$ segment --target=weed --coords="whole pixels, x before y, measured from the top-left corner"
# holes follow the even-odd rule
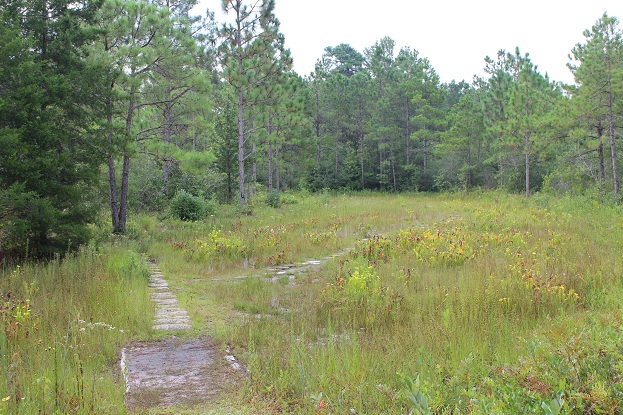
[[[248,216],[235,208],[222,207],[217,215],[191,225],[178,220],[147,217],[136,220],[136,236],[149,254],[157,259],[204,332],[230,347],[250,370],[244,389],[250,402],[262,402],[260,412],[304,413],[615,413],[623,411],[623,350],[620,345],[623,323],[619,310],[623,292],[623,265],[617,248],[623,244],[623,227],[619,207],[573,198],[539,196],[529,200],[496,192],[458,195],[333,195],[327,192],[298,198],[299,204],[284,203],[278,211],[259,203]],[[81,282],[75,275],[95,275],[97,296],[83,290],[87,307],[79,307],[76,295],[65,297],[74,308],[58,312],[41,306],[42,292],[56,292],[38,278],[27,278],[33,269],[15,271],[17,284],[10,283],[11,300],[4,300],[0,345],[20,343],[33,347],[33,332],[39,339],[49,312],[58,323],[58,345],[43,337],[49,364],[63,370],[48,370],[29,377],[31,357],[23,352],[3,354],[0,390],[14,408],[32,385],[38,386],[35,402],[45,402],[48,412],[75,401],[106,409],[103,401],[118,402],[112,382],[86,358],[91,355],[106,368],[116,343],[141,326],[122,300],[100,304],[102,291],[116,299],[118,290],[139,293],[145,279],[140,256],[126,257],[122,250],[111,249],[96,267],[60,273],[61,263],[52,263],[58,288]],[[323,263],[292,282],[262,275],[268,265],[302,262],[312,258]],[[101,312],[99,307],[119,309],[124,318]],[[107,345],[103,354],[96,354],[92,341]],[[406,378],[395,373],[418,373]],[[94,374],[105,380],[90,381]]]
[[[150,329],[151,310],[146,290],[146,266],[144,260],[131,252],[115,248],[109,248],[100,252],[84,249],[63,259],[58,258],[48,264],[26,264],[4,273],[0,279],[0,343],[2,375],[0,379],[0,413],[22,414],[39,413],[73,413],[77,414],[108,413],[123,406],[123,393],[114,376],[112,368],[116,360],[118,346],[131,336],[144,336]]]

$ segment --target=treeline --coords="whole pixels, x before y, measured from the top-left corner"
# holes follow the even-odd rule
[[[571,50],[569,67],[575,78],[574,85],[559,85],[540,72],[527,53],[502,51],[484,61],[486,77],[443,84],[428,60],[411,47],[397,50],[393,39],[383,38],[361,52],[344,43],[326,48],[313,73],[304,78],[292,71],[292,60],[274,12],[274,0],[246,4],[240,0],[223,1],[231,22],[218,24],[210,11],[203,17],[193,15],[194,0],[0,0],[0,252],[17,256],[49,256],[89,241],[88,225],[106,208],[113,232],[125,233],[128,210],[165,210],[180,192],[198,198],[245,205],[252,201],[261,185],[271,194],[288,189],[369,189],[393,192],[480,188],[501,188],[528,195],[539,189],[620,197],[618,149],[623,109],[623,42],[617,19],[604,14],[584,35],[586,39]]]

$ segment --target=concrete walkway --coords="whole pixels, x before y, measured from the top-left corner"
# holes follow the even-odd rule
[[[223,356],[210,338],[190,339],[181,339],[174,336],[165,340],[150,342],[136,342],[121,349],[120,367],[125,380],[126,406],[129,411],[140,411],[144,408],[180,404],[191,405],[213,399],[229,387],[234,381],[239,370],[235,370],[234,363],[238,364],[233,356]],[[153,330],[179,331],[192,329],[187,311],[179,306],[177,298],[170,288],[160,268],[154,264],[150,264],[150,279],[149,284],[152,299],[156,305]]]
[[[151,297],[156,305],[155,319],[153,329],[156,330],[184,330],[191,329],[190,320],[187,311],[180,307],[176,295],[172,293],[166,280],[162,272],[158,266],[154,264],[150,264],[150,281],[149,286],[152,291]]]

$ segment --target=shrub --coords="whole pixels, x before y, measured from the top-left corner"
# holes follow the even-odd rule
[[[280,208],[282,204],[282,202],[281,195],[279,191],[274,191],[269,192],[266,199],[266,204],[271,207],[276,208]]]
[[[202,198],[191,194],[181,189],[171,201],[170,207],[172,215],[184,221],[198,221],[214,211],[215,209],[214,203],[208,203]]]

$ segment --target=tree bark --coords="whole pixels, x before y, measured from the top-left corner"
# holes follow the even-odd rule
[[[604,129],[602,124],[602,120],[598,119],[596,128],[597,132],[598,141],[599,141],[597,152],[598,152],[599,174],[599,179],[600,191],[604,193],[605,187],[605,167],[604,154],[603,131]]]
[[[392,173],[393,189],[394,192],[398,191],[397,190],[397,182],[396,178],[395,161],[394,152],[393,139],[390,143],[390,156]]]
[[[242,86],[237,88],[238,122],[238,153],[239,175],[240,206],[245,206],[245,193],[244,189],[245,179],[245,169],[244,165],[245,157],[244,147],[245,143],[244,126],[244,114],[243,110],[244,106],[244,99]],[[235,10],[237,14],[236,19],[236,33],[235,37],[237,48],[237,56],[238,74],[243,74],[243,59],[241,50],[242,32],[240,13],[240,4],[239,2]]]
[[[277,191],[281,191],[281,182],[280,178],[281,174],[280,168],[279,157],[279,147],[278,143],[275,143],[275,162],[276,182],[276,187]]]
[[[405,103],[406,121],[406,138],[405,136],[406,142],[406,165],[410,165],[410,151],[411,153],[410,144],[411,139],[410,124],[410,123],[409,100],[407,99]]]
[[[526,131],[525,136],[525,194],[526,198],[530,198],[530,157],[529,159],[530,153],[530,143],[531,133]]]
[[[123,234],[126,232],[128,194],[129,180],[129,168],[130,160],[127,152],[124,152],[121,182],[121,189],[117,188],[115,164],[114,161],[114,155],[110,154],[108,163],[109,168],[110,203],[113,231],[114,233]],[[128,136],[131,132],[134,110],[134,100],[136,91],[136,87],[132,86],[130,90],[128,107],[126,120],[125,131]],[[108,121],[112,126],[112,116],[108,116]],[[119,199],[116,198],[119,189]],[[108,143],[112,144],[111,139]]]
[[[423,140],[423,171],[425,172],[427,171],[428,163],[428,139],[426,136],[426,129],[425,132]]]
[[[468,168],[466,180],[467,187],[466,190],[472,187],[472,154],[471,145],[469,139],[469,134],[468,136],[467,152],[468,164]]]
[[[319,105],[319,95],[317,89],[316,92],[315,97],[316,115],[314,121],[314,125],[316,140],[316,159],[318,173],[320,171],[321,155],[321,119]]]
[[[164,116],[164,126],[162,134],[162,138],[165,144],[165,151],[169,150],[168,149],[168,145],[170,145],[172,141],[172,137],[171,104],[171,88],[167,87],[165,91]],[[173,159],[169,156],[165,154],[163,157],[163,178],[165,190],[169,181],[170,171],[172,165]]]
[[[111,221],[112,219],[113,231],[116,233],[119,228],[119,226],[117,196],[116,173],[115,168],[114,156],[110,155],[108,163],[109,175],[110,205]]]
[[[123,159],[122,174],[121,193],[119,211],[118,233],[126,233],[127,209],[128,194],[129,178],[129,173],[130,157],[125,153]]]
[[[273,156],[272,143],[270,140],[268,143],[268,189],[269,193],[273,191]]]
[[[362,190],[366,189],[365,188],[364,159],[364,133],[363,128],[360,124],[360,129],[359,133],[360,139],[360,160],[361,176],[361,180]]]
[[[338,175],[339,167],[339,145],[338,136],[336,133],[335,140],[335,170],[334,175],[337,182],[339,179],[339,173]]]
[[[614,122],[613,107],[613,97],[611,79],[611,73],[608,76],[608,105],[609,127],[609,138],[611,150],[612,165],[613,173],[614,195],[616,197],[618,197],[620,193],[620,189],[618,173],[617,160],[615,138]]]
[[[245,191],[244,186],[245,182],[244,155],[245,157],[244,148],[244,133],[243,106],[244,102],[243,97],[243,92],[242,89],[238,89],[238,153],[239,175],[240,204],[240,206],[245,206]],[[239,63],[239,69],[242,70],[242,61],[240,58]]]

